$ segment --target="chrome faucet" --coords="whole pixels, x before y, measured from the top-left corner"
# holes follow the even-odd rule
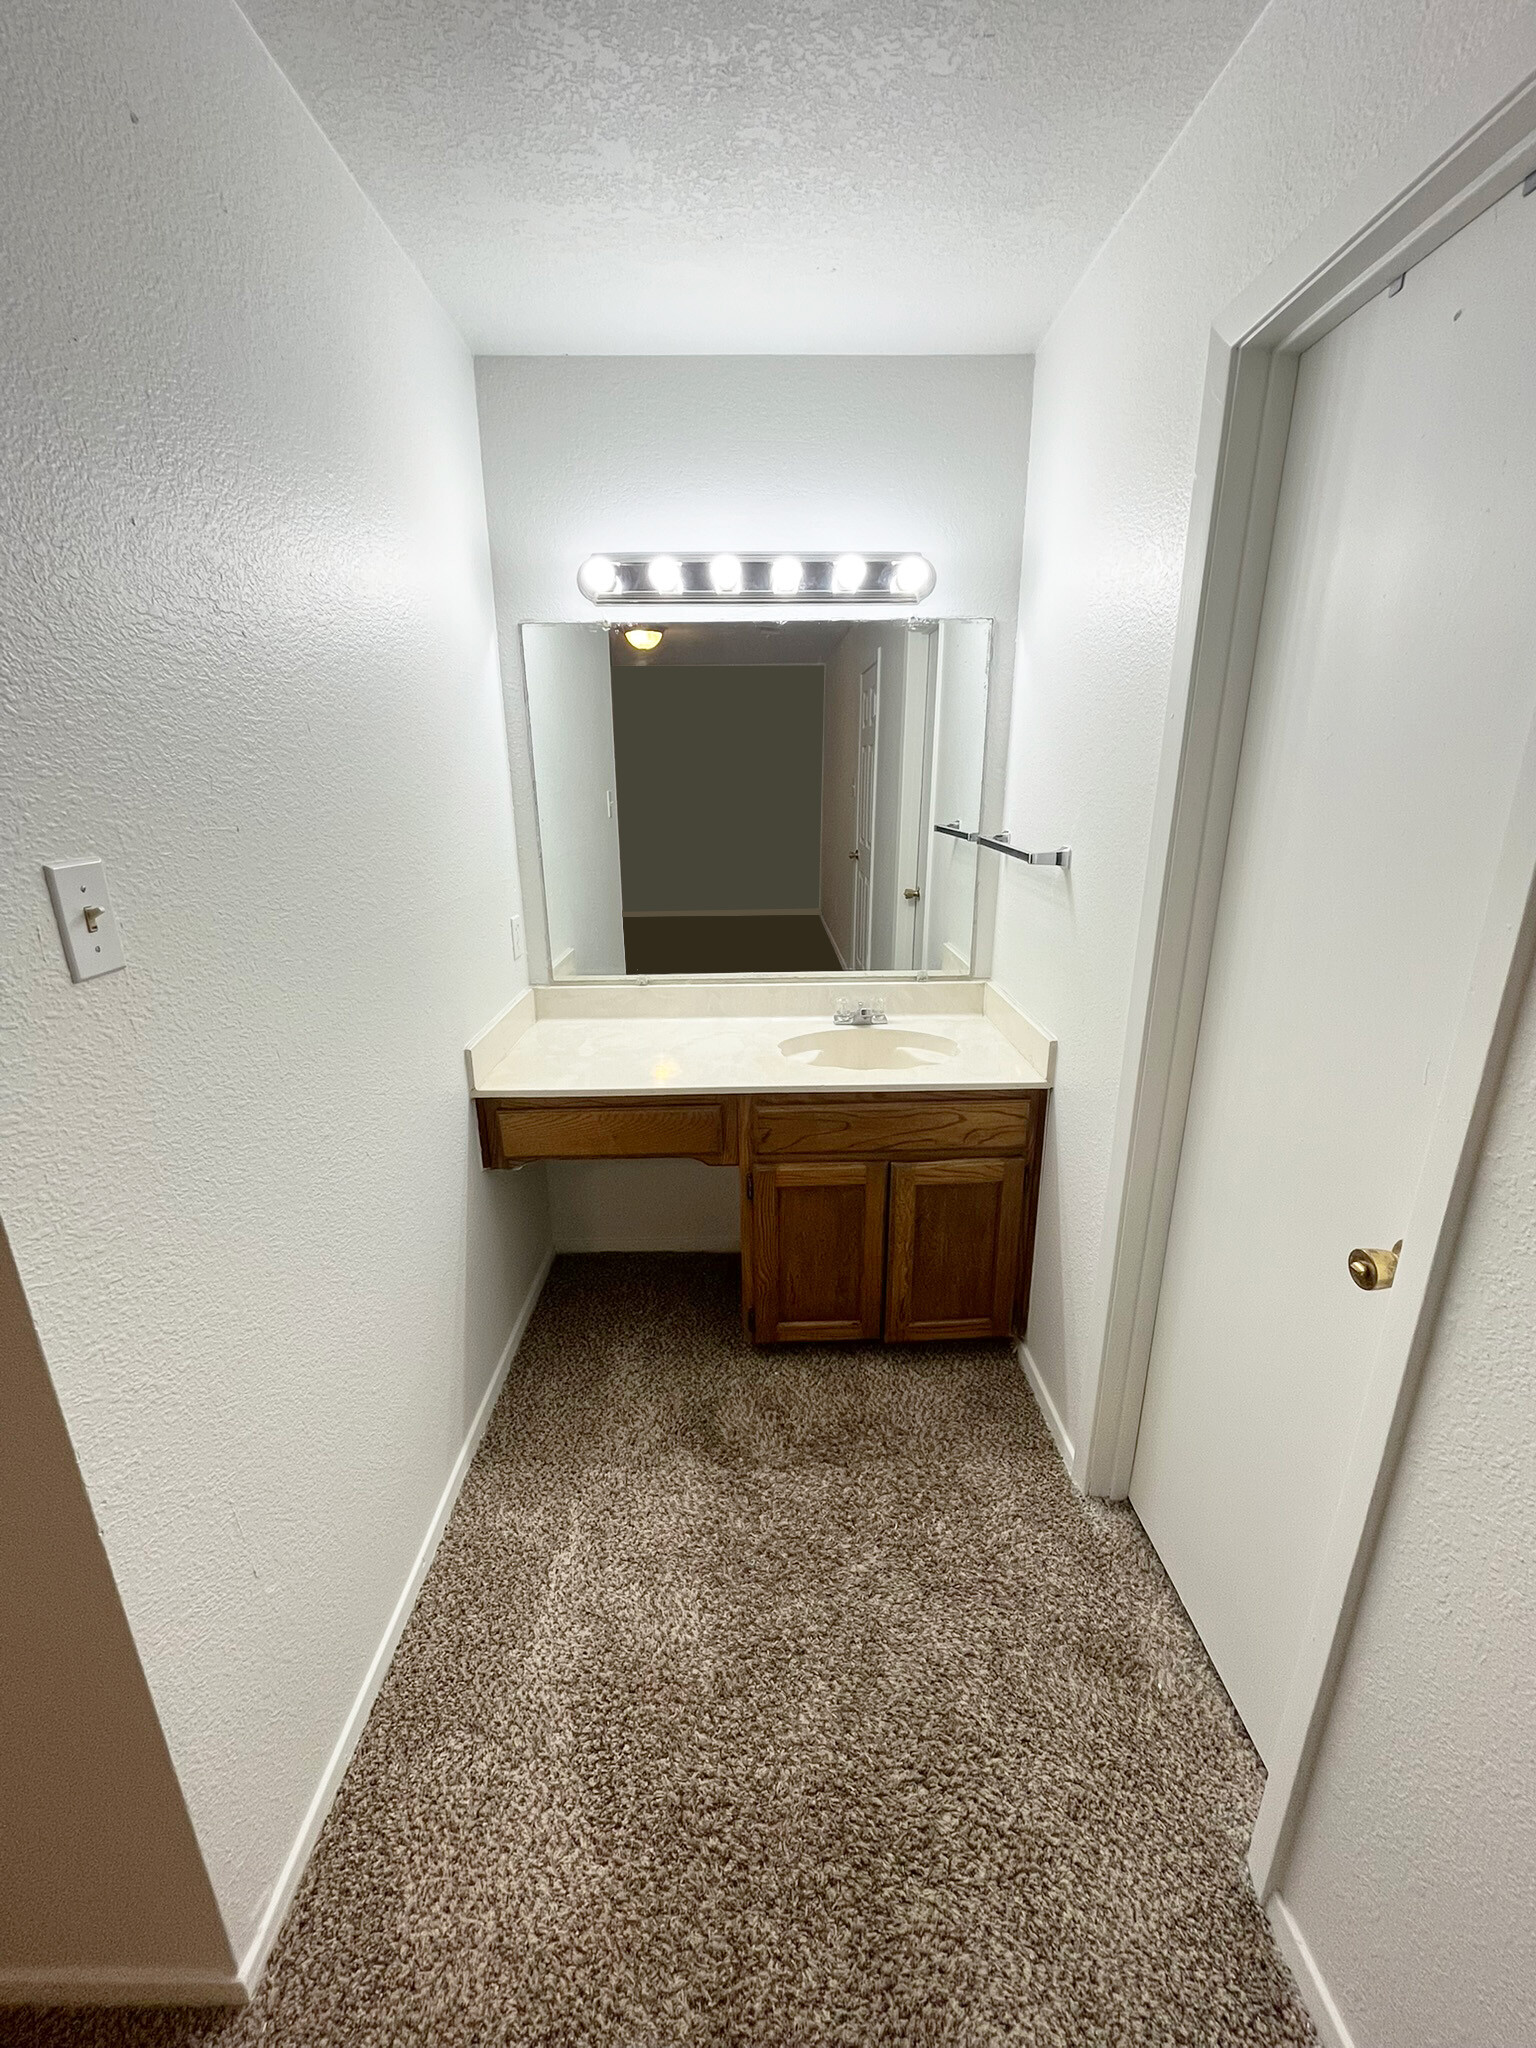
[[[833,1024],[863,1027],[886,1024],[888,1020],[884,1005],[868,1003],[858,1005],[846,1000],[838,1003],[834,1010]]]

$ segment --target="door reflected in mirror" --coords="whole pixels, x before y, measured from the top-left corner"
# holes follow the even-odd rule
[[[754,973],[919,972],[964,975],[972,971],[977,847],[935,828],[979,829],[991,627],[989,620],[760,622],[523,626],[522,637],[551,977]]]

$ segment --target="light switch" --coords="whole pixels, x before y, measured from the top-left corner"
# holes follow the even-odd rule
[[[512,950],[514,959],[522,958],[524,941],[523,934],[523,920],[521,916],[514,916],[511,921]]]
[[[44,871],[72,980],[79,982],[122,968],[124,961],[118,926],[109,900],[103,863],[97,859],[44,864]]]
[[[606,800],[607,816],[610,820],[614,817],[615,803],[614,791],[609,788],[606,792]]]

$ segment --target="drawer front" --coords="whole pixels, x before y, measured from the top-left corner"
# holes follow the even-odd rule
[[[513,1102],[482,1098],[479,1105],[483,1163],[493,1168],[537,1160],[669,1157],[690,1157],[717,1164],[733,1164],[737,1158],[737,1115],[735,1098],[661,1101],[594,1100],[565,1102]]]
[[[1026,1156],[1032,1152],[1039,1107],[1036,1093],[908,1098],[756,1098],[749,1107],[748,1146],[752,1157],[763,1159],[822,1157],[852,1159],[874,1156],[888,1160],[949,1159],[971,1155]]]

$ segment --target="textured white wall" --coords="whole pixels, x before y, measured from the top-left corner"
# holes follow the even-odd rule
[[[1536,977],[1528,988],[1470,1200],[1461,1241],[1282,1892],[1359,2048],[1509,2048],[1533,2038],[1536,1985],[1536,1433]]]
[[[576,590],[575,573],[584,557],[602,547],[911,546],[934,560],[940,580],[923,610],[939,615],[987,614],[1004,622],[1002,661],[1007,668],[1018,595],[1018,565],[1028,447],[1031,365],[1027,357],[481,357],[476,365],[498,612],[504,625],[599,616]],[[701,608],[699,616],[762,618],[761,608]],[[501,649],[509,673],[516,658],[516,635],[506,632]]]
[[[1148,835],[1161,746],[1211,320],[1363,169],[1421,118],[1443,148],[1536,68],[1536,12],[1527,4],[1329,7],[1275,0],[1064,308],[1038,353],[1008,781],[1008,825],[1075,849],[1070,879],[1007,867],[997,908],[995,974],[1061,1042],[1039,1228],[1030,1343],[1051,1393],[1080,1437],[1085,1378],[1098,1353],[1101,1235]],[[1531,1352],[1532,1022],[1528,1006],[1431,1371],[1398,1482],[1285,1895],[1361,2048],[1507,2044],[1528,2040],[1536,1987],[1532,1965]]]
[[[0,763],[0,1014],[8,1044],[0,1141],[0,1203],[94,1509],[237,1954],[251,1935],[381,1636],[544,1245],[541,1178],[482,1175],[472,1141],[460,1048],[518,989],[507,922],[518,903],[470,359],[463,345],[233,7],[222,0],[19,0],[0,15],[8,109],[0,140],[7,217],[0,364],[0,672],[6,739]],[[80,988],[68,982],[39,870],[42,859],[90,851],[106,858],[128,969]]]
[[[1073,846],[1071,875],[1002,863],[993,957],[995,977],[1061,1043],[1044,1170],[1028,1343],[1074,1442],[1084,1431],[1083,1387],[1100,1349],[1100,1255],[1131,978],[1169,679],[1212,319],[1416,116],[1440,101],[1449,142],[1536,65],[1536,15],[1526,0],[1434,0],[1414,10],[1386,0],[1318,8],[1304,0],[1274,0],[1075,291],[1038,352],[1005,817],[1016,839]]]
[[[588,554],[607,547],[911,546],[935,562],[939,585],[924,609],[938,615],[987,616],[998,620],[989,711],[993,782],[1000,793],[1006,741],[1029,430],[1031,363],[1027,357],[767,357],[481,358],[476,365],[486,491],[505,682],[514,801],[530,784],[517,627],[524,621],[588,620],[597,614],[576,591],[575,570]],[[635,1245],[654,1245],[658,1214],[674,1216],[673,1248],[702,1248],[692,1203],[670,1210],[668,1188],[643,1172],[609,1184],[617,1203],[646,1186],[659,1210],[610,1209],[601,1242],[622,1243],[631,1214]],[[519,853],[531,887],[539,859],[525,803],[518,810]],[[761,618],[760,610],[706,607],[703,616]],[[567,1193],[564,1214],[591,1213]],[[990,930],[990,902],[983,898],[981,923]],[[564,1168],[566,1183],[592,1170]]]

